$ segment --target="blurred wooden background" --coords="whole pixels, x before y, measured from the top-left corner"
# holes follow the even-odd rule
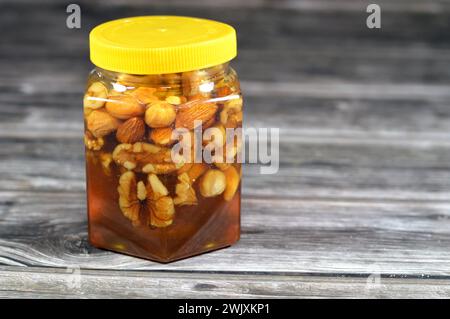
[[[379,0],[382,11],[382,30],[368,30],[365,25],[367,0],[286,0],[146,1],[142,0],[76,1],[82,7],[82,30],[68,30],[65,25],[65,1],[1,0],[0,5],[0,161],[0,297],[250,297],[450,297],[450,0]],[[173,14],[211,18],[230,23],[238,29],[239,55],[233,64],[240,76],[245,97],[245,125],[249,127],[281,127],[280,168],[279,174],[262,176],[254,165],[247,165],[244,172],[242,238],[237,245],[227,249],[165,265],[94,249],[87,242],[81,100],[87,75],[91,67],[88,58],[88,32],[95,25],[114,18],[149,14]],[[80,286],[70,284],[77,267],[81,267]]]

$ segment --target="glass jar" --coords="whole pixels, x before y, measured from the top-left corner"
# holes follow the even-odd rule
[[[237,75],[228,63],[236,54],[235,29],[225,24],[208,20],[183,17],[150,16],[117,20],[96,27],[90,34],[91,60],[97,66],[89,75],[84,101],[87,195],[90,243],[94,246],[162,262],[168,262],[228,246],[236,242],[240,235],[240,190],[241,170],[240,157],[242,117],[242,98]]]

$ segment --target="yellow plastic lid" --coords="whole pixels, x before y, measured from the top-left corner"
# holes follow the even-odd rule
[[[160,74],[182,72],[205,68],[224,63],[234,58],[237,54],[236,41],[236,33],[233,27],[223,23],[210,20],[190,17],[170,16],[142,16],[115,20],[101,24],[93,29],[90,34],[90,58],[93,64],[106,70],[134,74]]]

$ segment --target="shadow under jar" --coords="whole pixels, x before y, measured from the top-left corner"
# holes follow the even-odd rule
[[[225,24],[208,20],[183,17],[150,16],[115,20],[96,27],[90,34],[91,60],[97,66],[89,75],[84,101],[87,193],[90,243],[94,246],[162,262],[168,262],[232,245],[240,237],[240,194],[241,166],[240,161],[242,114],[242,98],[237,75],[228,63],[236,54],[235,29]]]

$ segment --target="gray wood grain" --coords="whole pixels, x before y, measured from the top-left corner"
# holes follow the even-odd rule
[[[281,1],[275,0],[248,0],[244,2],[237,0],[217,0],[213,1],[205,0],[191,0],[188,7],[201,8],[218,8],[223,9],[224,7],[245,8],[288,9],[293,10],[314,11],[319,10],[338,11],[356,11],[366,7],[371,1],[340,0],[338,4],[333,0],[285,0]],[[390,11],[413,12],[430,12],[435,14],[449,9],[449,4],[448,0],[437,0],[432,2],[420,0],[379,0],[378,3],[384,10]],[[150,3],[145,0],[133,0],[132,2],[125,0],[113,0],[109,1],[109,6],[122,6],[129,4],[135,7],[148,7],[154,5],[160,6],[163,5],[170,8],[175,8],[186,7],[186,2],[182,0],[154,0]],[[32,0],[3,0],[2,3],[7,4],[31,4],[35,2]],[[39,2],[46,5],[59,4],[60,0],[43,0]],[[103,1],[100,0],[91,0],[90,3],[98,5]]]
[[[243,205],[241,241],[234,247],[165,265],[94,249],[87,244],[84,193],[22,192],[2,192],[0,199],[3,204],[1,217],[3,226],[0,230],[0,245],[3,264],[10,265],[18,264],[32,266],[65,267],[72,265],[90,269],[165,270],[208,272],[268,273],[294,273],[350,274],[367,275],[376,272],[390,276],[440,276],[446,279],[450,274],[450,253],[448,249],[450,242],[450,203],[400,201],[392,202],[358,200],[283,199],[246,196]]]
[[[302,198],[369,199],[424,201],[449,201],[450,195],[448,160],[449,152],[446,147],[441,153],[438,148],[421,151],[416,148],[398,147],[351,146],[315,145],[296,143],[286,147],[282,144],[281,153],[282,159],[280,171],[274,175],[260,175],[258,164],[245,166],[244,194],[254,196],[274,196],[282,198]],[[9,147],[9,151],[1,153],[2,158],[0,187],[0,191],[73,192],[83,192],[85,183],[84,178],[84,162],[81,141],[77,140],[71,142],[66,140],[60,141],[49,140],[44,143],[26,143],[15,140],[9,143],[17,147]],[[410,156],[414,156],[414,161],[407,161]]]
[[[450,92],[450,41],[448,37],[450,1],[380,0],[383,11],[382,30],[370,31],[365,28],[366,1],[301,0],[277,1],[172,1],[115,0],[104,6],[98,1],[81,1],[84,27],[80,30],[65,29],[65,5],[57,1],[5,0],[0,3],[0,26],[5,30],[0,43],[0,256],[0,297],[157,297],[164,298],[233,297],[450,297]],[[87,35],[91,27],[100,22],[123,16],[166,13],[200,16],[229,22],[237,28],[240,47],[239,56],[233,63],[240,75],[246,100],[245,123],[247,127],[280,127],[280,171],[274,175],[260,175],[258,164],[245,165],[243,185],[242,238],[237,246],[166,265],[95,249],[87,241],[81,102],[86,76],[91,66],[88,60]],[[82,285],[78,290],[68,287],[67,267],[81,267]],[[381,285],[367,285],[367,276],[381,274]],[[16,29],[17,17],[26,22]],[[35,29],[46,35],[36,39]]]
[[[448,106],[450,99],[447,87],[443,86],[439,89],[435,86],[392,86],[396,93],[389,96],[385,86],[344,86],[322,85],[320,90],[320,83],[298,84],[299,91],[291,90],[287,95],[287,89],[282,87],[277,90],[264,83],[244,82],[243,86],[248,92],[245,98],[247,107],[245,111],[247,127],[281,127],[281,133],[295,132],[300,137],[312,136],[329,138],[340,137],[361,138],[387,140],[408,138],[410,143],[425,140],[445,142],[450,130],[449,120],[450,112]],[[81,99],[81,93],[64,94],[52,92],[24,95],[14,101],[14,93],[4,93],[0,98],[2,105],[0,112],[0,134],[5,137],[78,137],[82,128],[82,111],[79,106]],[[20,125],[26,125],[26,131]],[[328,92],[321,95],[321,91]],[[375,97],[382,94],[382,98]],[[368,93],[365,89],[372,90]],[[415,91],[409,95],[409,91]]]
[[[315,276],[266,275],[248,274],[243,275],[227,274],[178,273],[174,272],[114,271],[80,270],[80,282],[74,280],[73,269],[53,269],[34,267],[29,269],[18,267],[0,267],[0,297],[5,298],[124,298],[287,298],[446,298],[450,295],[450,288],[447,281],[436,279],[423,280],[419,279],[395,279],[382,277],[360,278]]]

